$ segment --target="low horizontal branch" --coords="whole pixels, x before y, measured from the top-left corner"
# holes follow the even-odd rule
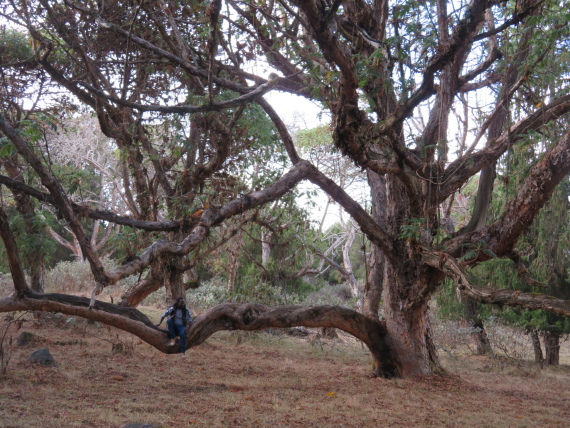
[[[159,329],[141,312],[133,308],[127,308],[96,300],[93,308],[89,308],[90,299],[88,298],[55,293],[29,293],[21,298],[12,296],[0,299],[0,312],[32,311],[55,312],[87,319],[99,322],[133,334],[160,351],[167,353],[173,353],[177,351],[174,346],[168,346],[168,338],[164,331]]]
[[[353,310],[337,306],[316,306],[312,307],[284,306],[272,308],[257,304],[243,304],[226,303],[215,307],[206,313],[196,318],[187,332],[187,348],[197,347],[219,330],[238,330],[253,331],[271,328],[284,328],[300,326],[311,327],[333,327],[343,330],[364,342],[370,350],[376,362],[376,374],[391,377],[397,373],[385,341],[387,331],[384,323],[368,318]],[[159,329],[140,311],[98,301],[90,308],[88,298],[59,294],[46,294],[30,293],[21,299],[15,296],[0,299],[0,312],[33,311],[57,312],[100,322],[133,334],[165,354],[179,352],[178,345],[169,345],[166,331]]]
[[[254,331],[272,328],[285,328],[302,326],[312,328],[331,327],[340,329],[370,345],[370,330],[378,330],[382,336],[386,336],[386,329],[382,323],[368,318],[353,310],[337,306],[314,306],[310,307],[294,306],[279,306],[273,308],[258,304],[248,304],[226,303],[213,308],[205,314],[197,318],[191,329],[188,338],[188,347],[196,346],[202,343],[215,332],[225,330],[235,330]]]
[[[449,277],[453,279],[458,290],[465,296],[480,303],[493,304],[503,306],[515,306],[533,310],[543,310],[562,315],[570,316],[570,301],[554,297],[539,293],[531,293],[505,289],[495,289],[488,287],[483,287],[474,285],[469,282],[459,263],[454,258],[447,254],[434,251],[426,250],[423,254],[423,261],[427,264],[443,272]]]

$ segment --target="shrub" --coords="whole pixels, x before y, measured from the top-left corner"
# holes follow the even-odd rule
[[[303,303],[305,305],[311,306],[324,305],[333,305],[354,308],[357,302],[356,298],[351,297],[350,285],[346,284],[330,285],[325,285],[317,291],[310,293]]]
[[[298,304],[302,301],[297,294],[284,292],[278,288],[266,283],[262,283],[252,284],[248,286],[241,286],[240,289],[232,293],[228,292],[225,284],[221,284],[215,280],[205,282],[197,289],[188,291],[187,296],[191,306],[195,308],[209,308],[219,304],[227,302],[246,303],[257,303],[272,306],[291,304]]]
[[[45,282],[45,290],[49,292],[82,293],[91,292],[96,285],[88,261],[64,261],[59,263],[53,268],[46,273]],[[130,286],[136,282],[135,276],[119,281],[118,286],[122,288]],[[106,269],[112,270],[116,267],[116,263],[110,259],[104,259],[103,263]],[[116,293],[120,291],[116,285],[104,291],[107,294],[111,292]]]

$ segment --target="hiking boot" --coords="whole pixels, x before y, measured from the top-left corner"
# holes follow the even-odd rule
[[[176,343],[176,339],[170,339],[168,343],[166,344],[169,346],[174,346]]]

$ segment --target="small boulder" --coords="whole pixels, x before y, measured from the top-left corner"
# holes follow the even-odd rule
[[[34,351],[26,360],[35,363],[39,363],[45,366],[55,366],[55,361],[53,357],[50,353],[48,348],[41,348],[41,349]]]
[[[17,345],[20,346],[25,346],[32,342],[34,339],[34,334],[30,332],[27,332],[23,331],[18,335],[17,340]]]

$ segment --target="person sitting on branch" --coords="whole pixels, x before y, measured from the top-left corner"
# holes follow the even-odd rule
[[[172,339],[170,345],[174,345],[176,336],[180,337],[179,346],[180,352],[184,357],[186,349],[186,327],[192,323],[192,316],[188,308],[186,307],[184,298],[178,298],[174,304],[165,311],[156,327],[160,326],[164,318],[169,317],[167,321],[168,333],[169,338]]]

